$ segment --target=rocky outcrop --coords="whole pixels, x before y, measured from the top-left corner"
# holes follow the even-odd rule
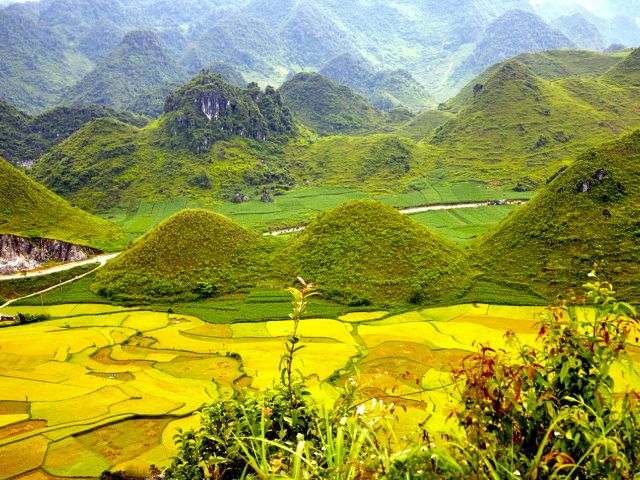
[[[84,260],[101,252],[92,248],[68,243],[57,240],[42,238],[28,238],[7,234],[0,234],[0,274],[10,274],[25,270],[32,270],[50,261],[65,262]]]

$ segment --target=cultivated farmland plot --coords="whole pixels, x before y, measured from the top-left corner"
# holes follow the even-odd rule
[[[18,312],[51,314],[50,321],[0,330],[0,479],[24,474],[27,479],[98,477],[105,469],[143,469],[152,464],[164,467],[174,453],[173,436],[178,427],[186,429],[196,426],[199,418],[192,414],[203,404],[230,394],[235,386],[256,389],[272,386],[279,374],[278,365],[285,338],[292,329],[292,321],[273,321],[246,323],[208,323],[194,316],[145,311],[94,304],[71,304],[46,307],[10,307],[1,312],[10,315]],[[367,395],[405,406],[410,417],[418,420],[433,412],[430,424],[434,430],[452,429],[445,419],[450,401],[450,368],[475,349],[478,341],[496,348],[510,348],[504,336],[505,329],[515,330],[521,342],[535,342],[535,320],[543,308],[472,304],[428,309],[393,315],[385,311],[347,313],[336,318],[304,319],[299,328],[303,346],[296,365],[306,377],[314,395],[328,403],[336,398],[339,387],[351,376]],[[623,385],[638,379],[621,369],[617,376]]]

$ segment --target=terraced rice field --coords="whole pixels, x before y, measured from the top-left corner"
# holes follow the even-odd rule
[[[284,342],[292,326],[291,321],[276,321],[223,324],[208,323],[192,316],[133,310],[103,305],[73,304],[47,307],[12,307],[2,313],[48,313],[54,318],[48,322],[0,329],[0,478],[48,479],[77,477],[94,478],[108,468],[142,471],[151,464],[163,467],[174,452],[173,437],[176,429],[197,426],[198,417],[191,414],[202,404],[229,394],[234,387],[263,388],[271,386],[278,376],[278,365]],[[297,367],[305,374],[315,396],[330,403],[336,396],[338,386],[351,376],[368,395],[409,406],[409,417],[416,420],[432,413],[431,428],[451,429],[444,421],[451,400],[448,394],[451,366],[474,350],[476,342],[490,343],[493,347],[506,347],[504,333],[507,328],[516,331],[523,342],[535,342],[534,322],[542,308],[477,305],[462,305],[409,312],[394,316],[385,311],[348,313],[338,318],[303,319],[299,329],[305,347],[299,354]]]

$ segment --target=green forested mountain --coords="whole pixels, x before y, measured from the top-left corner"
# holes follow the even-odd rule
[[[183,78],[180,69],[169,56],[156,35],[150,32],[136,31],[127,34],[115,50],[97,64],[91,72],[65,93],[63,101],[67,104],[95,104],[108,105],[115,108],[130,109],[136,105],[136,100],[147,90],[178,82]]]
[[[151,299],[190,299],[233,291],[239,287],[256,284],[259,269],[258,239],[255,235],[227,218],[205,210],[184,210],[163,222],[138,240],[121,255],[99,272],[92,289],[102,295],[121,300],[147,301]]]
[[[6,89],[5,99],[31,111],[39,111],[58,102],[64,91],[86,75],[96,63],[105,62],[128,32],[139,30],[154,32],[181,66],[192,75],[219,61],[236,67],[247,80],[277,86],[293,73],[308,70],[319,70],[334,58],[348,51],[374,65],[378,78],[363,91],[356,85],[334,77],[364,94],[380,107],[402,104],[415,111],[431,105],[431,97],[442,102],[473,76],[491,63],[525,51],[563,47],[571,44],[566,37],[532,14],[537,11],[545,13],[545,20],[563,29],[582,47],[593,48],[599,45],[598,31],[605,45],[615,42],[631,45],[640,42],[640,29],[629,14],[617,8],[615,17],[605,18],[583,9],[559,8],[550,13],[537,2],[530,4],[528,0],[455,0],[417,2],[410,0],[359,0],[343,3],[332,0],[283,0],[267,2],[263,0],[234,0],[227,2],[216,0],[182,2],[134,0],[126,2],[75,0],[43,0],[13,5],[2,11],[7,18],[3,25],[13,26],[0,36],[7,48],[5,57],[12,66],[11,89]],[[124,107],[119,103],[122,92],[115,91],[115,105]],[[33,75],[31,64],[35,57],[37,74]],[[100,83],[99,74],[90,81]],[[9,31],[24,32],[12,36]],[[87,81],[83,90],[90,91]]]
[[[603,277],[613,282],[620,296],[634,302],[640,301],[640,289],[637,281],[640,274],[640,171],[640,130],[629,135],[585,152],[569,167],[546,185],[534,199],[511,215],[479,241],[474,248],[474,257],[479,266],[489,277],[532,285],[538,292],[546,296],[552,296],[571,287],[580,287],[594,262],[601,265]]]
[[[364,98],[345,86],[341,85],[322,75],[314,73],[301,73],[284,83],[279,90],[284,102],[290,109],[296,118],[306,125],[322,135],[359,133],[371,131],[384,122],[384,114],[375,108]]]
[[[565,35],[546,24],[541,18],[530,12],[519,10],[512,10],[499,17],[489,25],[470,56],[457,68],[456,75],[462,78],[467,78],[471,75],[476,75],[489,66],[523,52],[534,52],[548,50],[575,48],[575,46]]]
[[[598,28],[581,13],[574,13],[570,15],[564,15],[554,20],[553,25],[570,39],[577,48],[594,51],[601,51],[607,46],[605,41]]]
[[[289,139],[295,137],[295,127],[290,114],[280,101],[279,95],[273,88],[262,91],[254,86],[242,89],[226,83],[217,75],[201,73],[167,99],[164,116],[142,129],[111,119],[98,119],[88,124],[42,158],[31,168],[30,173],[58,193],[89,209],[102,209],[125,201],[182,196],[222,196],[230,198],[238,188],[264,186],[290,185],[293,181],[287,171],[289,167],[283,149]]]
[[[247,82],[243,75],[232,65],[221,62],[216,62],[203,69],[206,71],[218,75],[226,82],[239,87],[243,88],[247,86]]]
[[[389,110],[398,106],[403,106],[415,111],[419,111],[436,104],[423,85],[418,83],[408,71],[402,69],[377,71],[373,65],[361,56],[355,54],[345,53],[333,59],[322,68],[319,73],[353,89],[360,93],[370,100],[375,107],[385,110]]]
[[[0,233],[31,237],[43,237],[106,250],[113,250],[119,247],[123,239],[121,233],[111,224],[71,205],[66,201],[32,180],[0,157],[0,189],[3,199],[0,203]]]
[[[10,9],[0,10],[0,99],[7,101],[28,112],[37,112],[55,105],[63,91],[72,85],[91,69],[91,62],[82,55],[75,52],[53,31],[37,23],[27,16],[22,15]]]
[[[19,110],[9,103],[0,101],[0,155],[14,164],[30,164],[93,119],[104,117],[114,118],[132,125],[143,126],[148,122],[145,118],[127,112],[117,111],[105,106],[87,105],[68,107],[56,107],[37,116],[32,116]]]

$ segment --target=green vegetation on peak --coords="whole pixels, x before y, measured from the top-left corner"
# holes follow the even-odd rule
[[[233,66],[229,64],[222,62],[216,62],[203,69],[206,71],[220,76],[226,82],[237,86],[242,88],[246,87],[248,83],[242,74]]]
[[[640,48],[635,48],[629,55],[614,66],[602,77],[605,81],[615,85],[626,87],[640,87]]]
[[[322,135],[363,133],[373,130],[385,121],[384,114],[375,108],[363,97],[356,93],[348,87],[337,83],[329,78],[316,73],[299,73],[282,85],[279,90],[285,103],[299,121]]]
[[[331,211],[321,215],[294,238],[288,246],[286,256],[290,272],[318,285],[323,295],[344,302],[354,304],[379,304],[435,302],[451,294],[461,276],[458,271],[463,254],[454,244],[430,231],[392,208],[376,201],[366,200],[354,200],[346,203]]]
[[[465,172],[487,180],[504,181],[520,190],[535,189],[569,159],[582,151],[640,127],[637,109],[640,102],[640,91],[636,88],[614,88],[597,78],[567,77],[552,81],[543,79],[515,58],[493,69],[483,83],[473,84],[471,95],[456,115],[436,131],[429,143],[441,149],[440,162],[456,170],[456,175]]]
[[[19,110],[9,103],[0,101],[0,155],[14,164],[28,164],[36,160],[91,120],[104,117],[114,118],[132,125],[143,126],[147,123],[147,119],[125,111],[117,111],[108,107],[96,105],[86,105],[67,107],[56,107],[37,116],[33,117]]]
[[[620,62],[620,58],[608,53],[593,52],[581,50],[550,50],[540,52],[519,54],[512,59],[522,63],[538,76],[546,80],[556,80],[567,77],[576,76],[583,78],[595,78],[604,74],[612,67]],[[504,61],[490,67],[468,83],[453,97],[442,104],[441,109],[457,112],[471,101],[474,96],[474,89],[478,85],[484,85],[487,81],[501,66]]]
[[[157,35],[151,32],[141,31],[133,31],[127,33],[115,50],[100,61],[93,70],[67,92],[62,100],[67,104],[98,104],[107,105],[122,109],[132,109],[136,102],[137,97],[143,94],[147,89],[178,82],[184,78],[179,68],[171,58],[162,45]]]
[[[589,270],[593,262],[601,265],[604,278],[613,282],[624,297],[635,302],[640,301],[640,289],[638,285],[640,273],[640,176],[640,130],[631,134],[586,152],[540,191],[536,197],[512,214],[478,241],[474,248],[474,260],[490,279],[508,280],[528,284],[547,298],[570,287],[577,287],[583,283],[583,272]]]
[[[193,209],[180,212],[166,220],[132,244],[129,248],[100,271],[92,287],[96,293],[118,300],[141,301],[160,299],[167,301],[173,298],[190,299],[233,291],[242,286],[255,285],[259,262],[264,261],[257,252],[258,238],[252,233],[225,217],[210,211]]]
[[[431,107],[436,104],[424,87],[405,69],[387,70],[377,71],[374,66],[363,57],[352,53],[345,53],[333,59],[324,66],[319,73],[330,78],[339,83],[347,86],[362,94],[371,101],[374,106],[383,110],[390,110],[398,106],[403,106],[413,111],[420,111],[427,107]]]
[[[0,191],[4,200],[0,203],[0,233],[29,237],[40,237],[54,239],[75,244],[93,247],[103,250],[111,251],[119,248],[123,240],[122,234],[110,223],[75,207],[31,179],[0,157]]]
[[[263,91],[254,83],[243,89],[225,82],[219,75],[203,73],[196,76],[185,85],[167,98],[165,104],[165,114],[162,120],[163,125],[172,146],[177,147],[182,146],[198,153],[208,151],[215,142],[237,136],[256,139],[262,141],[295,134],[295,127],[288,109],[284,106],[279,93],[270,86]]]
[[[453,75],[460,78],[479,73],[486,68],[498,62],[524,52],[532,52],[568,48],[574,48],[573,44],[565,35],[551,27],[535,14],[524,10],[514,9],[505,13],[491,23],[487,28],[471,56],[466,59]]]

